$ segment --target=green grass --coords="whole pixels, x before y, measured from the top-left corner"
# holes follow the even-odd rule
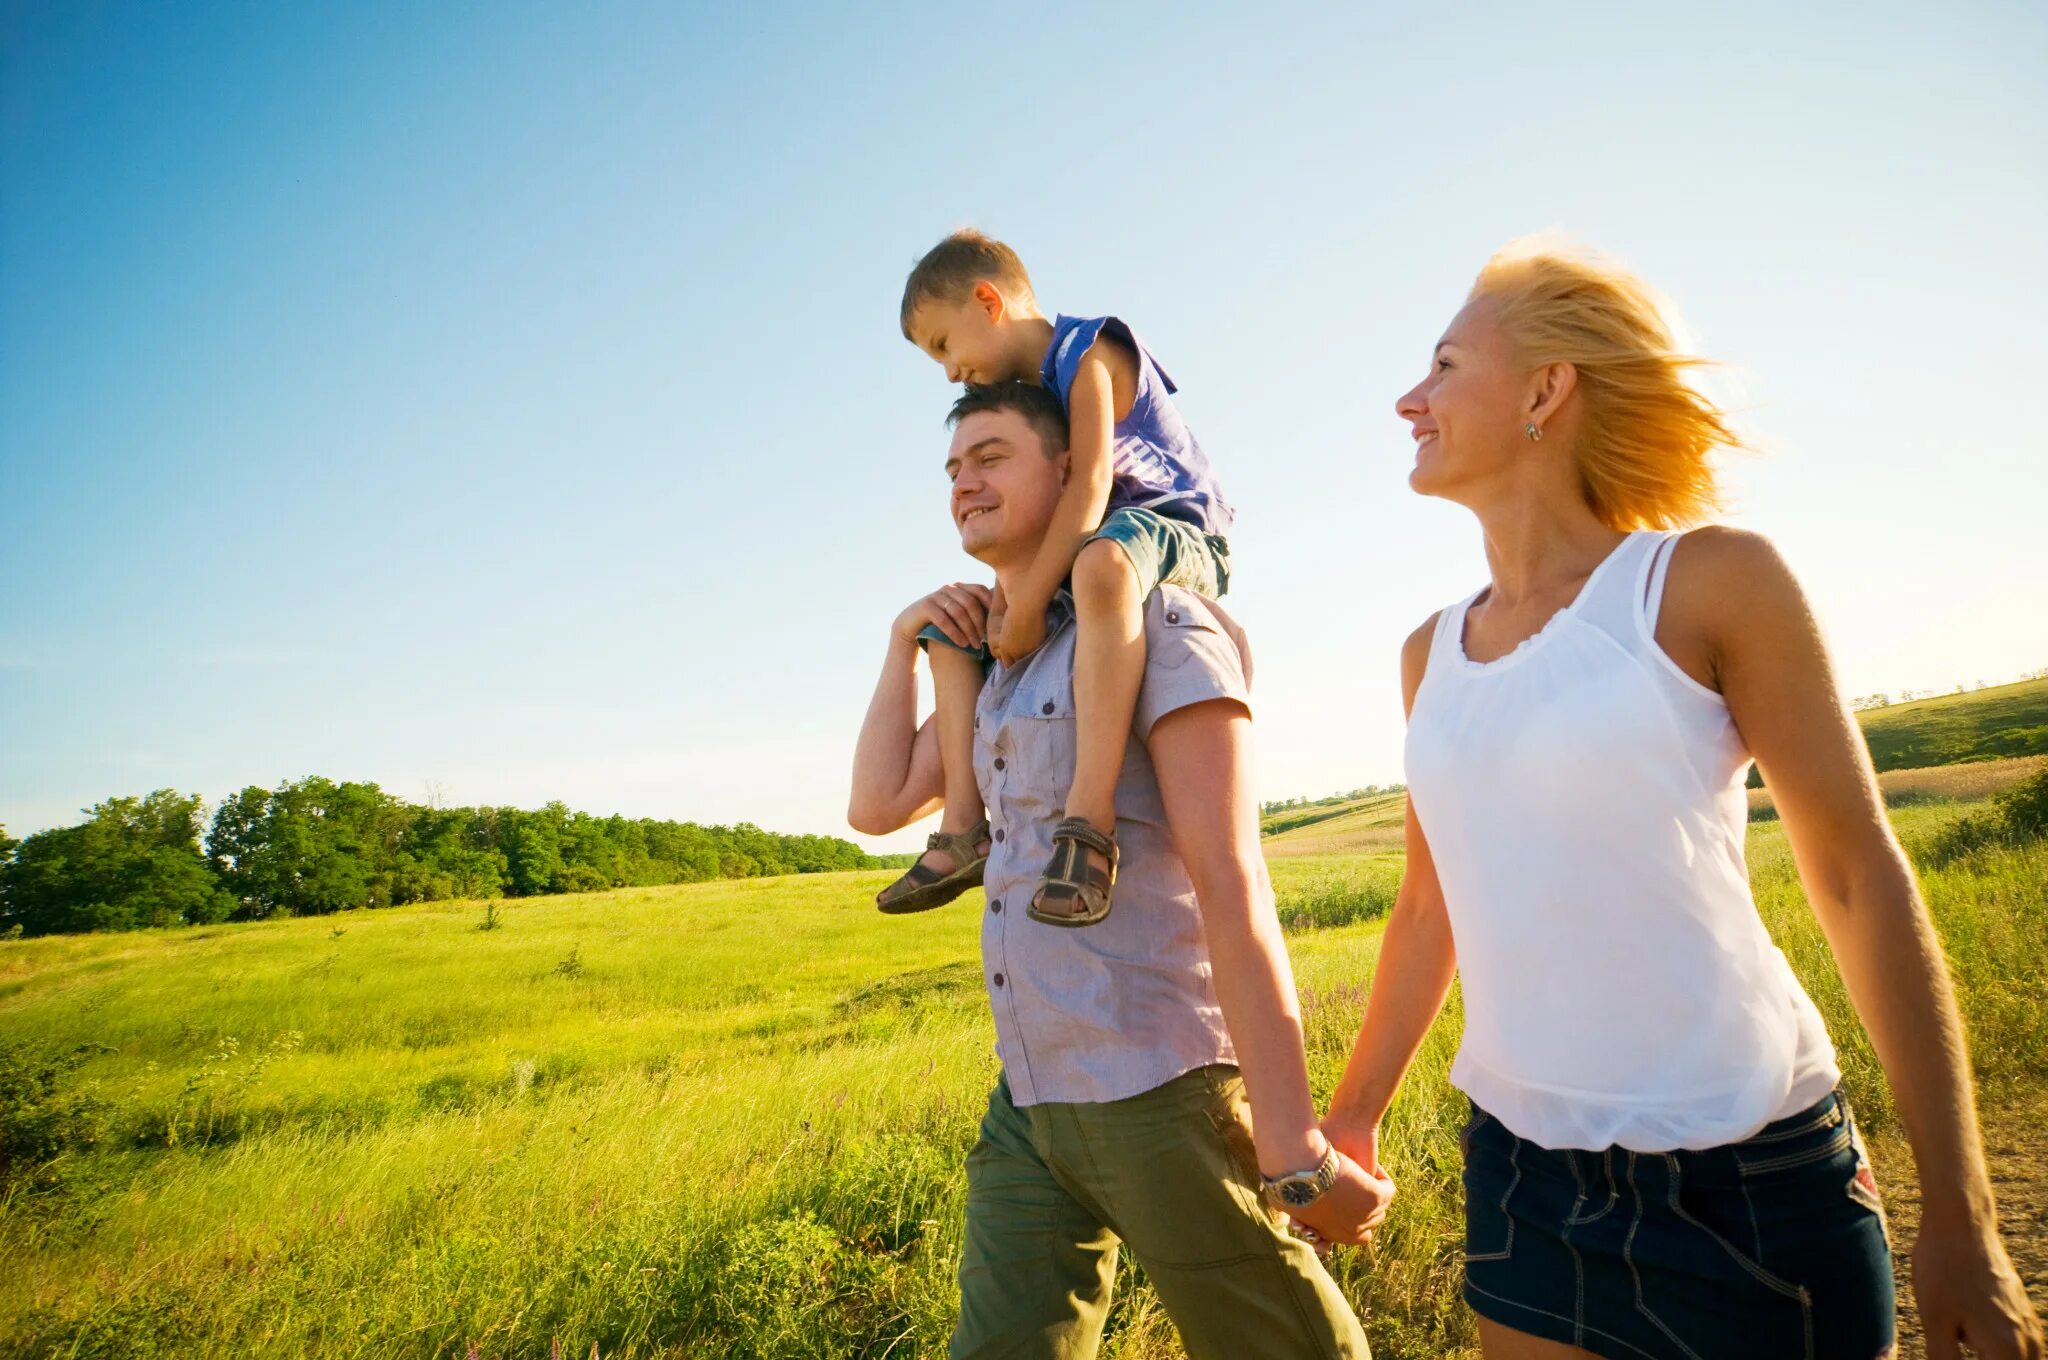
[[[1858,713],[1877,770],[1911,769],[2009,757],[2048,754],[2048,678],[1889,706]]]
[[[434,904],[329,918],[0,943],[0,1042],[45,1055],[96,1045],[64,1083],[76,1116],[106,1133],[0,1194],[0,1354],[85,1356],[416,1355],[588,1356],[920,1356],[941,1353],[953,1310],[965,1154],[996,1066],[975,955],[980,895],[920,918],[882,919],[867,900],[892,875],[882,872],[718,883],[498,904],[502,927],[483,932],[481,904]],[[1338,1266],[1382,1357],[1440,1356],[1470,1344],[1471,1323],[1457,1298],[1457,1130],[1463,1105],[1444,1080],[1455,1043],[1455,1001],[1390,1113],[1384,1145],[1402,1192],[1373,1260],[1354,1254]],[[2048,1078],[2048,1017],[2036,981],[2048,968],[2048,845],[1990,851],[1925,877],[1963,995],[1988,1100]],[[1313,1080],[1326,1095],[1348,1054],[1373,968],[1399,855],[1307,855],[1272,861],[1306,1009]],[[1761,909],[1830,1022],[1860,1111],[1875,1130],[1892,1122],[1889,1100],[1796,884],[1779,827],[1752,827],[1752,865]],[[1125,1267],[1108,1355],[1172,1355],[1170,1330],[1137,1273]],[[1924,845],[1959,809],[1924,803],[1894,813],[1909,844]]]

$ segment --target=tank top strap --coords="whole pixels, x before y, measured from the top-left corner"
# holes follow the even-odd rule
[[[1669,568],[1676,544],[1683,535],[1677,532],[1662,534],[1652,552],[1644,586],[1639,596],[1642,627],[1646,636],[1654,637]]]
[[[1462,638],[1466,613],[1486,588],[1482,587],[1463,599],[1439,611],[1429,653],[1425,664],[1424,679],[1454,671],[1462,659]]]
[[[1595,579],[1589,583],[1575,610],[1580,619],[1604,632],[1631,653],[1636,652],[1638,613],[1663,534],[1658,531],[1638,530],[1614,548],[1611,560],[1603,564]]]

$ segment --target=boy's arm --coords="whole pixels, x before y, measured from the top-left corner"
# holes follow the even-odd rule
[[[1102,523],[1112,485],[1114,424],[1135,402],[1137,375],[1136,355],[1119,343],[1099,338],[1082,357],[1067,397],[1069,420],[1068,475],[1046,533],[1032,562],[1011,591],[1002,634],[993,640],[992,649],[1007,665],[1029,653],[1042,641],[1045,609],[1068,576],[1083,545]]]
[[[943,772],[934,724],[917,724],[917,691],[918,633],[932,623],[964,646],[979,643],[989,596],[988,587],[957,582],[921,599],[900,614],[891,627],[888,650],[856,744],[848,812],[849,826],[865,834],[887,834],[928,815],[938,807],[943,791]]]

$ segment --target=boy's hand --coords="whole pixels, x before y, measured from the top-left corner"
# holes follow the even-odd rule
[[[995,657],[1005,665],[1012,665],[1035,650],[1044,641],[1045,625],[1043,608],[1033,609],[1013,606],[1001,621],[1001,630],[992,635],[989,645]]]
[[[966,650],[984,645],[987,635],[988,610],[991,594],[990,587],[979,584],[958,582],[942,587],[913,603],[898,616],[892,625],[892,633],[912,643],[926,626],[935,626],[954,644]]]

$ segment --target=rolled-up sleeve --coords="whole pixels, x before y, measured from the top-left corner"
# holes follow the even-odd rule
[[[1230,699],[1251,707],[1239,648],[1198,595],[1176,586],[1163,586],[1147,599],[1145,617],[1147,662],[1135,712],[1135,730],[1145,738],[1159,719],[1181,708],[1215,699]]]

